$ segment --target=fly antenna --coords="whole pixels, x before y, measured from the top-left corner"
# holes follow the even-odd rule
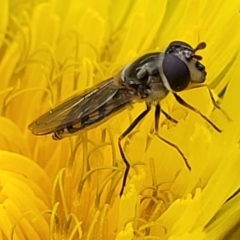
[[[195,47],[194,52],[195,52],[199,50],[205,49],[206,47],[206,43],[205,42],[201,42]]]
[[[205,49],[206,47],[206,43],[205,42],[200,42],[196,47],[195,46],[194,53],[199,50]],[[195,55],[191,56],[195,58],[198,60],[202,60],[202,57],[198,55],[193,54]]]

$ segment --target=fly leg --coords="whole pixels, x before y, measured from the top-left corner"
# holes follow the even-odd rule
[[[178,123],[178,121],[172,117],[166,112],[162,109],[160,109],[160,110],[167,119],[172,122],[176,124]]]
[[[123,178],[122,187],[121,186],[120,196],[122,196],[124,189],[125,188],[128,175],[130,168],[130,164],[126,158],[122,147],[121,145],[121,141],[131,132],[144,117],[148,114],[151,109],[150,105],[146,104],[147,109],[142,112],[130,125],[121,135],[118,140],[118,145],[120,152],[121,156],[126,167],[125,170]]]
[[[202,84],[200,85],[192,86],[191,89],[193,89],[197,88],[206,87],[208,90],[210,97],[211,100],[213,105],[214,105],[214,107],[220,110],[228,120],[229,121],[231,121],[230,117],[228,115],[219,105],[215,100],[211,91],[210,87],[206,84]]]
[[[183,159],[185,163],[185,164],[190,171],[191,169],[190,164],[189,164],[187,159],[184,154],[177,145],[171,142],[160,136],[158,132],[159,128],[160,112],[162,111],[159,102],[156,106],[155,111],[155,135],[161,140],[172,147],[180,154]]]
[[[197,109],[190,105],[185,101],[178,95],[175,93],[173,93],[174,96],[178,103],[193,111],[199,115],[213,127],[216,131],[221,132],[223,131],[221,130],[211,121]]]

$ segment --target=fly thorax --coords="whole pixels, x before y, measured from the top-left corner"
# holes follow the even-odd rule
[[[133,86],[136,90],[136,92],[140,99],[147,99],[151,94],[151,90],[149,86],[147,85],[143,85],[142,84]]]
[[[151,83],[150,84],[151,92],[148,97],[148,100],[152,102],[158,101],[156,102],[160,101],[166,97],[169,92],[169,90],[164,86],[163,82],[158,80],[157,82],[155,81]]]

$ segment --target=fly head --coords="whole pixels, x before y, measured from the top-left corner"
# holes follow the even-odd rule
[[[178,92],[182,91],[189,88],[193,85],[199,84],[204,82],[207,74],[205,70],[205,66],[200,63],[202,57],[196,54],[197,51],[206,47],[206,44],[203,42],[199,43],[196,48],[192,48],[189,44],[181,41],[175,41],[170,43],[165,52],[162,61],[162,65],[160,68],[160,73],[164,83],[166,87],[169,91]]]

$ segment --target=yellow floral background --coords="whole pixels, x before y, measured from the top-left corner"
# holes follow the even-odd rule
[[[240,153],[239,149],[240,127],[240,99],[239,95],[240,83],[240,12],[240,1],[177,0],[134,1],[128,0],[116,1],[106,0],[98,1],[72,0],[68,1],[52,0],[0,0],[0,57],[0,101],[1,105],[0,130],[0,239],[50,239],[123,240],[138,239],[201,240],[240,239],[240,196],[236,194],[231,197],[240,187]],[[164,110],[180,122],[176,125],[161,117],[160,135],[177,144],[187,157],[192,169],[188,171],[183,160],[176,151],[151,134],[154,120],[152,111],[130,135],[123,142],[124,150],[131,164],[131,169],[124,195],[119,197],[124,167],[117,146],[117,138],[139,113],[145,108],[144,104],[135,104],[132,111],[127,110],[113,117],[102,125],[78,136],[60,141],[53,141],[51,136],[34,137],[27,127],[32,121],[65,99],[114,75],[124,66],[139,56],[152,51],[162,51],[173,40],[184,40],[195,47],[201,41],[207,42],[207,48],[201,51],[203,62],[207,69],[207,82],[212,89],[216,99],[232,120],[227,119],[223,113],[213,107],[207,89],[203,88],[184,92],[180,95],[188,102],[197,108],[222,129],[222,133],[217,132],[195,113],[189,111],[176,103],[170,94],[161,104]]]

